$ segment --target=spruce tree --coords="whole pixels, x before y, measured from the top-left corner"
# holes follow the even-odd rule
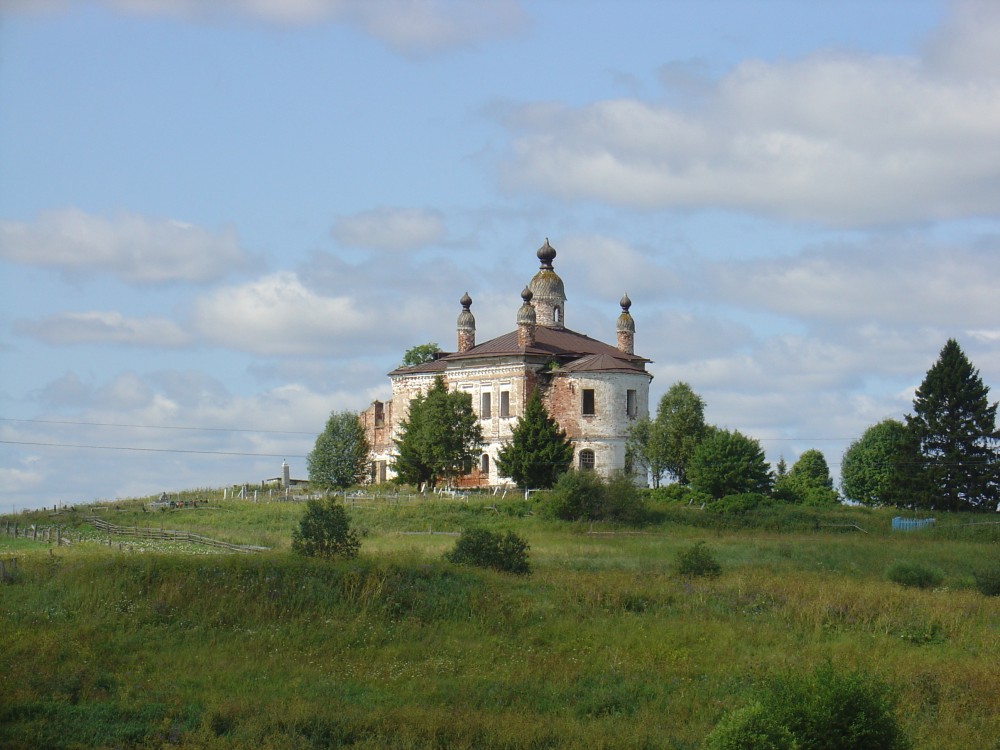
[[[443,377],[438,375],[426,394],[419,394],[410,402],[408,418],[401,422],[399,436],[396,440],[397,452],[394,465],[398,480],[416,485],[427,483],[434,487],[441,478],[447,479],[466,473],[484,441],[480,425],[472,407],[470,394],[459,391],[449,391]]]
[[[536,388],[529,398],[524,411],[513,429],[511,441],[504,445],[497,456],[497,467],[501,475],[510,477],[519,487],[545,489],[551,488],[559,476],[569,468],[573,459],[574,449],[565,432],[549,414]]]
[[[907,428],[917,446],[922,463],[922,480],[931,508],[941,510],[994,510],[1000,498],[1000,453],[997,448],[1000,435],[996,426],[997,403],[990,404],[988,398],[989,390],[954,339],[949,339],[941,351],[939,358],[927,373],[915,396],[913,415],[907,417]]]

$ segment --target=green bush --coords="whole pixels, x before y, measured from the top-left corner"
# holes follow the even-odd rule
[[[350,523],[344,506],[331,497],[307,500],[305,512],[298,526],[292,533],[292,551],[308,557],[319,557],[327,559],[338,557],[352,559],[357,556],[360,546],[360,541],[357,535],[350,527]]]
[[[528,556],[529,546],[525,540],[510,530],[505,534],[497,533],[482,529],[466,529],[462,533],[453,549],[445,554],[445,558],[454,563],[495,569],[500,571],[518,574],[526,574],[530,572]]]
[[[993,567],[974,571],[974,579],[977,590],[984,595],[989,596],[1000,596],[1000,566]]]
[[[799,746],[790,730],[781,724],[759,703],[753,703],[745,707],[729,713],[719,722],[703,743],[703,750],[798,750]]]
[[[696,577],[718,577],[721,573],[721,566],[703,541],[677,553],[675,568],[680,575]]]
[[[894,563],[887,572],[887,579],[902,586],[920,588],[924,589],[937,587],[942,583],[943,577],[940,572],[917,563],[903,563]]]
[[[743,514],[760,508],[776,505],[772,499],[760,493],[745,493],[743,494],[729,495],[710,503],[706,507],[706,511],[717,514],[727,514],[734,515]]]
[[[603,520],[634,524],[642,522],[645,517],[645,507],[639,490],[628,475],[619,473],[606,483],[596,472],[571,470],[561,475],[544,503],[542,510],[545,515],[564,520]]]
[[[890,687],[880,680],[860,671],[840,673],[826,663],[806,678],[789,677],[773,681],[758,701],[724,717],[703,743],[704,750],[727,750],[738,748],[799,748],[813,750],[908,750],[912,745],[897,721]]]

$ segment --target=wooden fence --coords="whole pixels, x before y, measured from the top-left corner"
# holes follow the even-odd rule
[[[5,535],[37,541],[52,543],[59,545],[70,545],[70,539],[61,526],[43,526],[36,524],[20,524],[16,521],[5,519],[2,527]]]
[[[83,520],[96,528],[109,534],[134,537],[144,539],[167,541],[184,541],[196,544],[211,546],[237,552],[251,553],[267,551],[267,547],[248,545],[238,545],[213,539],[189,532],[184,531],[132,526],[119,526],[95,517],[88,517]]]

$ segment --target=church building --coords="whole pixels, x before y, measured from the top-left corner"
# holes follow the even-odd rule
[[[442,375],[450,389],[469,393],[485,439],[478,462],[456,483],[460,486],[485,487],[512,483],[497,472],[496,456],[507,441],[533,390],[537,388],[548,411],[574,444],[574,466],[608,476],[625,466],[625,442],[630,425],[649,414],[649,386],[652,376],[644,369],[649,360],[634,354],[635,326],[627,294],[621,298],[614,346],[566,328],[566,295],[563,282],[554,269],[555,250],[547,240],[537,252],[540,268],[521,293],[521,304],[515,316],[516,329],[477,345],[476,324],[469,295],[463,295],[457,322],[457,351],[439,353],[430,362],[396,369],[389,373],[393,397],[387,402],[376,401],[360,415],[373,451],[372,482],[380,483],[392,478],[392,464],[400,423],[407,418],[409,402],[418,392],[427,392],[436,376]]]

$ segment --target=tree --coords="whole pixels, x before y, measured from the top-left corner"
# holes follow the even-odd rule
[[[360,542],[357,535],[351,528],[344,506],[329,496],[325,498],[315,498],[307,501],[306,509],[298,527],[292,531],[292,550],[301,555],[329,559],[335,557],[351,559],[357,556],[360,546]]]
[[[484,441],[480,425],[472,407],[471,395],[458,391],[450,392],[443,378],[439,374],[426,394],[419,394],[410,401],[408,418],[401,422],[399,438],[395,440],[398,453],[393,465],[399,481],[418,485],[429,483],[433,488],[440,479],[448,479],[467,472]]]
[[[567,470],[573,461],[574,449],[565,432],[549,414],[542,401],[540,394],[536,388],[529,398],[523,414],[513,428],[511,440],[502,447],[497,457],[498,471],[504,476],[510,477],[519,487],[547,489],[552,487],[559,475]]]
[[[437,343],[429,342],[427,343],[413,346],[406,351],[400,366],[404,367],[417,365],[432,361],[441,350]]]
[[[838,497],[833,487],[833,481],[825,458],[820,450],[810,449],[803,452],[790,471],[784,474],[779,470],[774,487],[774,497],[789,502],[810,505],[821,505],[837,503]]]
[[[914,398],[914,414],[907,416],[907,428],[916,442],[923,462],[923,478],[929,491],[931,508],[939,510],[995,509],[1000,498],[1000,453],[997,448],[1000,435],[996,426],[997,403],[990,404],[988,398],[989,390],[954,339],[949,339],[941,351],[939,358],[927,373]]]
[[[871,506],[890,504],[896,479],[895,470],[906,436],[906,428],[903,423],[893,419],[886,419],[868,428],[859,439],[851,443],[843,456],[841,470],[841,490],[845,497],[855,502]]]
[[[313,449],[307,457],[307,462],[310,484],[324,490],[344,489],[363,480],[366,475],[369,463],[370,446],[366,438],[364,428],[356,414],[346,411],[330,413],[324,430],[317,438]]]
[[[648,469],[654,488],[659,486],[664,474],[669,473],[682,485],[688,483],[687,466],[696,447],[706,435],[706,425],[704,419],[704,401],[684,382],[677,382],[670,387],[659,402],[655,422],[645,419],[637,421],[630,430],[626,448],[628,459],[634,467]]]
[[[630,426],[628,432],[626,440],[626,466],[629,471],[641,473],[645,471],[650,477],[654,488],[658,488],[667,469],[666,461],[662,444],[662,435],[658,425],[647,417],[642,417]]]
[[[696,489],[718,499],[730,494],[761,493],[766,494],[770,491],[771,478],[764,452],[757,440],[745,436],[739,432],[717,429],[711,432],[696,448],[687,467],[687,473],[692,486]]]

